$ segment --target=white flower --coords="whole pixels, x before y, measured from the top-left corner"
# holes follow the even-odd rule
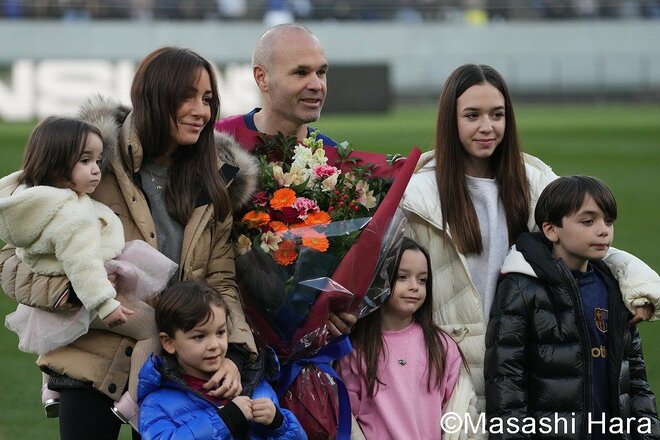
[[[236,250],[239,255],[243,255],[250,251],[252,245],[251,241],[246,235],[242,234],[237,238]]]
[[[373,195],[373,190],[369,190],[369,186],[367,182],[360,180],[356,185],[356,189],[359,195],[356,201],[364,206],[368,209],[371,209],[376,206],[376,199]]]
[[[261,242],[260,246],[264,252],[276,251],[279,247],[279,244],[283,239],[269,230],[261,235]]]
[[[304,146],[298,143],[295,147],[294,152],[292,166],[297,166],[301,168],[309,167],[312,160],[313,153],[311,149]]]
[[[322,181],[321,184],[322,191],[327,192],[333,191],[335,189],[337,182],[339,174],[340,173],[335,173]]]

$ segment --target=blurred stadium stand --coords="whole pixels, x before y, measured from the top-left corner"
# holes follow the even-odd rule
[[[461,21],[477,23],[488,21],[517,20],[617,18],[643,17],[648,18],[660,18],[660,0],[0,0],[0,15],[9,18],[40,18],[78,20],[98,19],[187,20],[217,19],[228,20],[261,20],[272,22],[291,20],[332,20]]]

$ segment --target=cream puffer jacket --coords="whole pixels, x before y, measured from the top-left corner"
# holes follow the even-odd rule
[[[0,239],[17,246],[16,255],[36,273],[44,275],[63,275],[67,273],[78,298],[88,310],[96,310],[101,320],[114,311],[121,304],[115,299],[116,291],[107,277],[104,262],[117,256],[124,248],[124,238],[120,220],[108,207],[92,199],[86,194],[78,195],[72,189],[47,186],[35,186],[17,185],[23,171],[17,171],[0,180]]]
[[[103,99],[95,99],[81,110],[81,117],[100,128],[104,139],[104,154],[109,157],[109,167],[92,197],[112,209],[122,222],[125,240],[143,240],[156,248],[157,243],[155,227],[146,198],[133,179],[142,162],[142,149],[132,125],[132,116],[127,108]],[[232,216],[217,222],[213,219],[212,205],[203,205],[196,208],[185,226],[180,265],[180,280],[203,279],[222,294],[230,309],[230,343],[240,344],[252,353],[256,353],[256,348],[250,328],[246,321],[238,294],[235,276],[233,245],[230,239]],[[78,380],[91,382],[96,389],[117,401],[128,379],[131,352],[136,341],[109,332],[92,330],[68,346],[60,348],[40,357],[37,363],[42,369],[66,375]],[[66,289],[68,282],[65,277],[47,277],[35,275],[18,261],[12,248],[6,247],[0,254],[0,264],[3,289],[11,296],[17,298],[29,298],[40,289],[45,289],[51,302]],[[219,167],[226,163],[234,164],[240,169],[229,185],[231,199],[236,210],[248,200],[255,187],[258,168],[256,161],[228,136],[215,135],[219,156]]]
[[[443,229],[441,209],[436,181],[434,151],[422,154],[418,165],[418,169],[411,179],[400,205],[411,225],[411,235],[429,250],[432,266],[434,305],[436,322],[458,343],[468,363],[473,386],[479,400],[478,411],[484,411],[485,386],[483,372],[485,349],[484,339],[486,326],[481,299],[470,277],[465,256],[459,253],[451,237],[451,231]],[[630,308],[650,302],[655,306],[655,320],[660,316],[660,277],[642,261],[623,251],[611,249],[605,261],[619,282],[626,305]],[[551,168],[535,157],[525,154],[525,167],[530,187],[531,205],[527,226],[531,230],[538,230],[534,221],[534,208],[544,187],[557,177]],[[465,395],[460,402],[454,400],[453,405],[461,414],[468,411],[469,402]]]

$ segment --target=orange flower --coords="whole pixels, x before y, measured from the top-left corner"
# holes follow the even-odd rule
[[[274,192],[272,199],[270,201],[270,205],[273,209],[278,210],[283,208],[292,206],[295,201],[297,197],[295,191],[289,188],[281,188]]]
[[[278,265],[286,266],[292,264],[296,259],[298,255],[295,249],[294,243],[291,241],[285,240],[280,243],[278,248],[273,254],[273,258]]]
[[[282,232],[288,230],[288,229],[287,225],[283,222],[279,221],[272,221],[267,225],[275,232]]]
[[[320,252],[324,252],[328,250],[329,244],[328,240],[325,235],[321,234],[314,234],[312,235],[306,236],[302,238],[302,245]]]
[[[318,212],[310,212],[305,220],[305,225],[325,225],[330,223],[331,219],[330,215],[322,210]]]
[[[250,227],[253,228],[262,226],[266,224],[270,221],[270,214],[253,210],[243,215],[242,221],[249,223]]]

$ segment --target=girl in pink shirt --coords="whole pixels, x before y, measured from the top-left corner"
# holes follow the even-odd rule
[[[357,322],[350,336],[355,350],[339,362],[338,369],[350,396],[351,410],[367,439],[440,439],[442,435],[440,422],[443,412],[458,379],[462,356],[456,343],[433,322],[432,312],[431,273],[428,251],[412,240],[405,237],[395,264],[390,296],[380,308]]]

